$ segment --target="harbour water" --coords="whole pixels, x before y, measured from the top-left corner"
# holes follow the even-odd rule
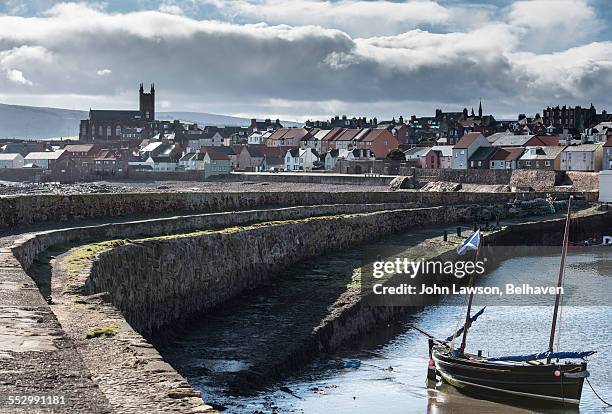
[[[427,339],[410,326],[416,326],[439,337],[445,337],[456,329],[459,320],[464,317],[463,303],[454,297],[423,309],[417,309],[409,315],[361,338],[333,355],[320,356],[305,368],[248,396],[233,394],[216,382],[223,374],[242,369],[249,364],[249,354],[233,360],[209,359],[210,336],[224,324],[224,319],[233,313],[230,308],[196,325],[190,333],[165,352],[165,356],[195,385],[201,388],[204,399],[232,413],[274,412],[283,413],[386,413],[525,412],[575,412],[555,408],[524,406],[521,401],[511,401],[503,404],[473,399],[447,386],[427,384]],[[544,351],[547,346],[552,306],[489,306],[470,332],[467,351],[483,350],[484,355],[508,355]],[[609,361],[612,356],[612,305],[601,303],[587,306],[565,306],[562,311],[560,344],[562,350],[597,350],[589,359],[590,382],[605,399],[612,400],[612,373]],[[568,258],[566,280],[569,285],[578,283],[600,293],[602,289],[609,289],[612,277],[612,252],[602,247],[572,252]],[[514,257],[504,262],[485,278],[496,283],[514,282],[531,274],[555,280],[559,264],[559,255]],[[314,273],[319,269],[330,269],[330,262],[342,262],[342,267],[359,265],[358,256],[323,257],[293,271]],[[579,411],[586,413],[607,412],[586,383]],[[357,368],[341,368],[342,359],[359,359],[362,365]],[[244,346],[241,342],[259,341],[259,338],[232,336],[237,348]],[[361,253],[375,254],[371,246],[362,248]],[[206,365],[206,370],[192,370],[188,368]]]

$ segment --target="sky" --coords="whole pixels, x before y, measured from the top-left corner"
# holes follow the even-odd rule
[[[0,103],[82,109],[136,109],[138,84],[156,82],[157,111],[193,111],[261,118],[268,117],[289,120],[326,119],[335,114],[386,118],[432,115],[436,108],[452,111],[475,107],[482,98],[484,112],[500,118],[515,118],[518,113],[533,114],[548,105],[595,105],[597,109],[612,109],[612,10],[609,0],[397,0],[121,0],[66,2],[49,0],[4,0],[0,2]]]

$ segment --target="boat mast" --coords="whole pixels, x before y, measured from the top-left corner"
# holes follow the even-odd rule
[[[471,324],[471,310],[473,299],[473,287],[475,283],[475,277],[473,272],[470,276],[468,287],[470,292],[468,302],[465,322],[461,345],[459,351],[459,355],[463,355],[466,346],[467,336],[468,330]],[[478,258],[479,254],[480,248],[481,243],[479,241],[477,248],[475,257],[474,262],[476,262]]]
[[[551,326],[548,350],[547,364],[551,364],[551,357],[554,347],[554,341],[561,296],[561,288],[563,284],[564,271],[565,267],[565,262],[568,246],[569,233],[571,218],[571,203],[573,198],[570,194],[568,201],[568,206],[564,234],[559,275],[555,302]]]

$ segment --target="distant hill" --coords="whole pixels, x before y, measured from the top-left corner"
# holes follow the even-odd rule
[[[87,117],[87,111],[72,110],[55,108],[0,104],[0,138],[40,139],[78,136],[80,120]],[[245,118],[196,112],[157,112],[157,118],[163,120],[179,119],[183,121],[196,122],[201,125],[248,126],[251,120]],[[284,126],[301,126],[302,124],[293,122],[281,121]]]
[[[83,111],[52,108],[12,105],[0,104],[0,138],[15,138],[28,139],[49,138],[63,136],[78,136],[80,120],[87,116],[87,112]]]

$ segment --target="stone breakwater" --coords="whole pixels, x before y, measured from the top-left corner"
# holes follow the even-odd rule
[[[39,254],[54,245],[82,242],[88,240],[107,240],[115,238],[129,238],[173,234],[201,229],[224,228],[230,226],[244,225],[261,221],[286,220],[324,215],[369,212],[403,208],[409,207],[411,203],[387,203],[383,204],[350,204],[305,206],[251,210],[216,213],[208,213],[120,222],[63,228],[29,233],[18,237],[11,250],[25,270],[29,267]]]
[[[143,214],[176,214],[192,212],[216,212],[268,207],[312,206],[326,204],[369,204],[392,203],[416,203],[420,207],[443,205],[494,204],[517,200],[529,200],[546,197],[547,193],[543,192],[502,193],[460,192],[428,192],[406,191],[368,192],[348,192],[210,192],[206,193],[190,192],[160,193],[121,193],[57,195],[0,196],[0,230],[41,223],[54,222],[68,222],[86,219],[104,218]],[[579,193],[589,201],[597,201],[597,192]],[[555,198],[566,199],[570,193],[554,192]]]
[[[212,308],[250,288],[256,287],[279,271],[299,261],[380,238],[406,229],[470,221],[475,213],[472,207],[438,207],[432,208],[395,210],[369,213],[318,217],[296,220],[262,223],[250,226],[147,239],[138,240],[98,253],[93,261],[89,283],[91,293],[109,292],[113,304],[122,311],[129,323],[146,336],[158,333],[166,326],[178,326],[192,315]]]

